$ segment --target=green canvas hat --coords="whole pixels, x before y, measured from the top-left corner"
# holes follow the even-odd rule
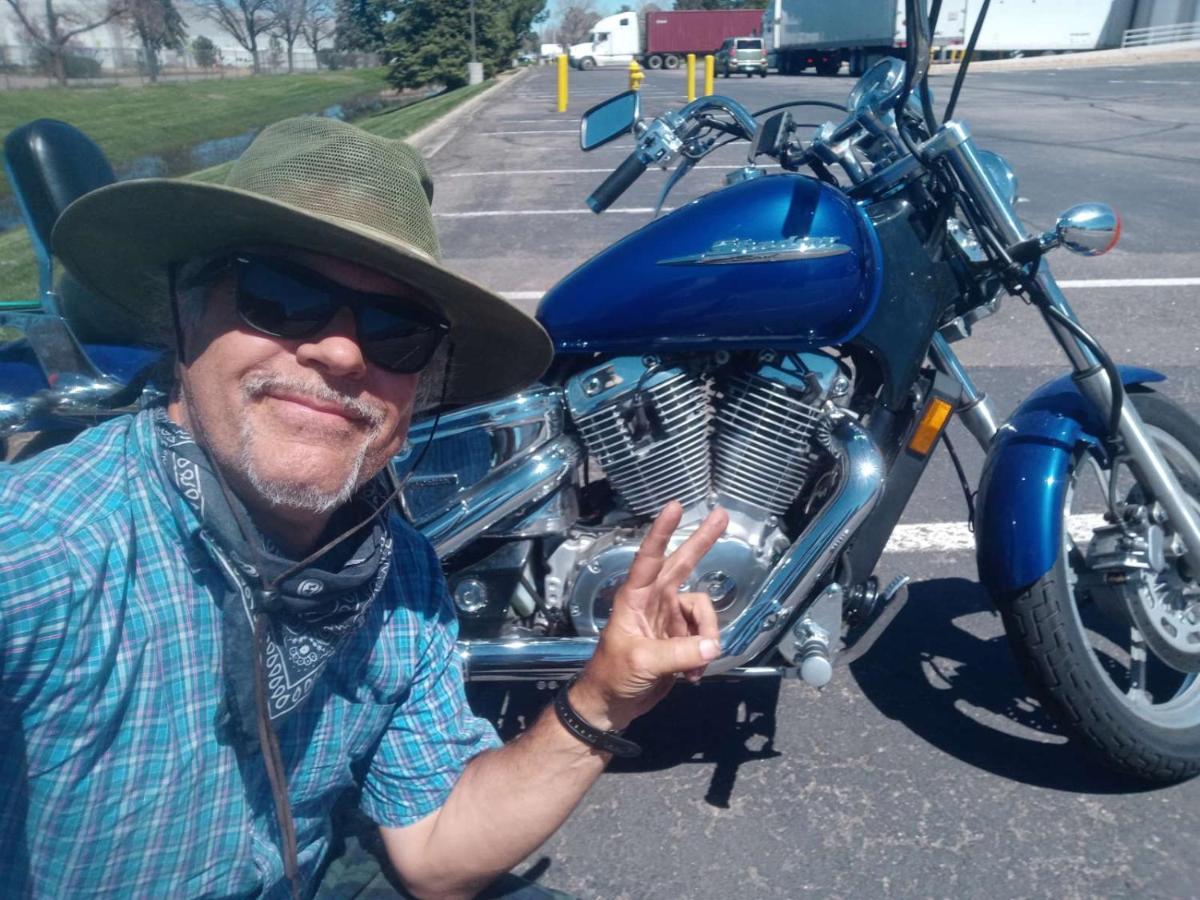
[[[305,117],[282,121],[263,130],[231,168],[224,184],[160,178],[122,182],[87,194],[68,207],[53,228],[54,251],[71,273],[104,301],[146,322],[146,333],[169,335],[168,265],[250,246],[274,245],[311,251],[355,262],[411,285],[419,301],[438,311],[450,322],[455,355],[446,394],[448,402],[474,402],[506,395],[532,383],[544,372],[553,354],[550,340],[539,324],[498,295],[443,267],[431,212],[432,183],[423,158],[405,142],[375,136],[349,124],[327,118]]]

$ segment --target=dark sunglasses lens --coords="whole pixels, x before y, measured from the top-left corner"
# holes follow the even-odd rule
[[[443,328],[402,313],[374,306],[365,306],[358,309],[359,340],[367,357],[375,364],[395,372],[408,373],[419,371],[428,363],[443,337]]]
[[[304,337],[317,332],[331,320],[337,308],[337,302],[330,291],[321,286],[309,284],[287,273],[260,261],[239,261],[237,272],[237,300],[239,313],[249,325],[268,334],[288,338]]]

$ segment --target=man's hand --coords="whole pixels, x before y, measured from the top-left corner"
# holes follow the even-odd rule
[[[682,517],[682,505],[673,501],[660,513],[640,547],[628,577],[615,598],[612,612],[594,655],[571,690],[571,705],[594,727],[620,730],[663,698],[672,687],[676,673],[686,673],[690,681],[698,681],[705,666],[720,654],[718,617],[706,593],[679,593],[680,585],[687,581],[696,565],[724,532],[729,518],[724,510],[714,509],[690,538],[668,556],[667,547]]]

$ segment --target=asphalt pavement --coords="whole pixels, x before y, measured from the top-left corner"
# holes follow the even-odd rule
[[[586,898],[1001,897],[1188,897],[1200,895],[1193,859],[1200,834],[1200,781],[1155,788],[1116,777],[1088,762],[1040,710],[1014,667],[998,619],[977,582],[962,493],[944,454],[938,454],[909,508],[896,541],[880,566],[881,582],[902,571],[914,577],[910,602],[874,649],[819,692],[795,680],[682,687],[634,728],[648,755],[635,764],[613,764],[565,827],[525,867],[544,883]],[[1084,200],[1109,201],[1124,217],[1122,244],[1105,258],[1087,259],[1060,252],[1050,262],[1080,315],[1120,362],[1150,364],[1171,376],[1165,390],[1200,417],[1198,181],[1200,174],[1200,63],[1168,63],[1140,67],[980,72],[969,77],[957,110],[982,145],[1005,155],[1020,176],[1021,214],[1033,227],[1048,228],[1059,211]],[[447,263],[532,310],[542,292],[591,255],[647,222],[666,175],[650,170],[607,214],[593,216],[583,200],[632,147],[629,138],[586,155],[578,149],[578,117],[582,111],[625,87],[624,71],[571,72],[570,109],[556,114],[553,69],[525,73],[446,130],[429,149],[436,183],[434,210]],[[1012,299],[956,350],[1004,416],[1035,386],[1068,370],[1039,317]],[[755,108],[794,99],[845,100],[850,78],[771,77],[719,79],[717,89]],[[476,704],[510,735],[548,699],[544,692],[490,688],[473,691]],[[672,207],[718,187],[726,171],[743,163],[744,151],[731,146],[709,157],[667,201]],[[651,72],[642,90],[646,116],[683,104],[682,72]],[[952,426],[972,480],[983,459],[962,428]],[[803,108],[796,118],[816,125],[836,112]],[[951,76],[934,76],[935,98],[944,103]]]

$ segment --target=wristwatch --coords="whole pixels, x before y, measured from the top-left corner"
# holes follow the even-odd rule
[[[568,697],[568,692],[579,676],[573,676],[559,691],[554,702],[555,713],[562,724],[571,734],[588,746],[624,758],[633,758],[639,756],[642,751],[640,745],[621,736],[619,731],[598,729],[589,723],[571,707]]]

